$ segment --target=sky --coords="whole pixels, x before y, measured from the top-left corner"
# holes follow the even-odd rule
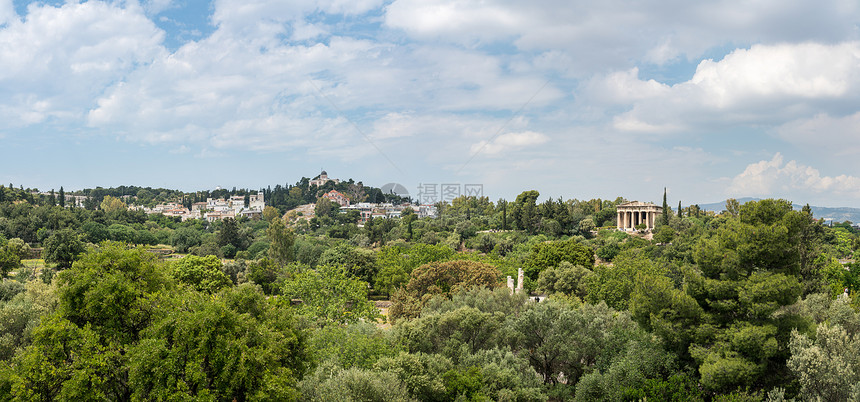
[[[860,3],[855,0],[640,1],[499,0],[252,0],[38,1],[0,0],[0,182],[46,191],[136,185],[195,191],[219,187],[257,188],[292,183],[326,170],[330,177],[356,180],[376,187],[399,182],[414,196],[433,196],[432,189],[478,189],[493,201],[535,189],[545,198],[623,198],[660,203],[666,187],[670,205],[715,202],[730,197],[776,197],[810,205],[860,207]]]

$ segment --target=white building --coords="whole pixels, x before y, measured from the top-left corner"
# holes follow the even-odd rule
[[[244,196],[233,196],[229,199],[229,203],[230,207],[235,214],[237,214],[243,210],[244,208],[245,210],[244,201]]]
[[[332,181],[336,184],[337,184],[341,183],[339,179],[329,179],[326,171],[322,171],[319,176],[318,178],[310,180],[309,182],[309,186],[317,186],[317,187],[321,186],[330,181]]]
[[[260,192],[256,194],[250,194],[249,210],[257,210],[262,211],[265,207],[264,194]]]

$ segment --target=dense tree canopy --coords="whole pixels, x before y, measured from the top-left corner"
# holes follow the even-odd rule
[[[242,189],[182,193],[171,190],[133,187],[87,189],[73,194],[90,196],[82,208],[19,186],[0,187],[0,266],[7,277],[0,282],[0,399],[83,400],[613,400],[849,400],[857,396],[857,337],[860,332],[860,263],[854,262],[860,233],[849,221],[826,225],[807,208],[796,210],[787,200],[727,201],[725,213],[711,213],[692,205],[664,216],[653,234],[614,231],[615,206],[626,200],[541,199],[537,190],[525,191],[512,201],[463,196],[437,206],[441,216],[418,218],[417,210],[404,209],[400,218],[361,220],[357,211],[342,212],[319,197],[334,188],[354,201],[404,201],[353,181],[312,186],[304,179],[295,184],[262,190],[268,200],[263,220],[241,218],[212,222],[144,213],[122,205],[148,205],[168,201],[190,203],[251,193]],[[514,292],[502,285],[521,268],[526,272],[525,291]],[[290,209],[302,203],[317,211],[313,219]]]

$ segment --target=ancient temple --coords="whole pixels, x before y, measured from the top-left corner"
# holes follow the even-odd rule
[[[657,216],[662,213],[662,208],[654,204],[635,201],[622,204],[616,206],[617,214],[617,230],[631,231],[636,230],[635,227],[641,224],[646,225],[647,230],[653,230]]]

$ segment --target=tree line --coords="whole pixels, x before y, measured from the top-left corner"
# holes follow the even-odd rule
[[[0,392],[5,399],[408,400],[811,400],[844,400],[860,397],[858,353],[860,266],[852,261],[860,242],[850,224],[825,225],[807,210],[795,211],[787,200],[756,200],[716,215],[670,211],[651,234],[614,231],[615,206],[625,200],[538,200],[538,192],[526,191],[511,202],[464,196],[441,206],[439,217],[419,219],[405,210],[401,218],[365,222],[320,201],[314,219],[282,213],[270,205],[263,221],[231,220],[210,224],[143,215],[106,204],[94,211],[20,202],[0,202],[0,262],[11,261],[0,289]],[[53,259],[37,271],[21,265],[32,245],[67,251],[68,259]],[[523,268],[526,293],[511,293],[503,284]],[[389,299],[384,315],[370,299]],[[171,258],[160,258],[152,249],[177,253]]]

